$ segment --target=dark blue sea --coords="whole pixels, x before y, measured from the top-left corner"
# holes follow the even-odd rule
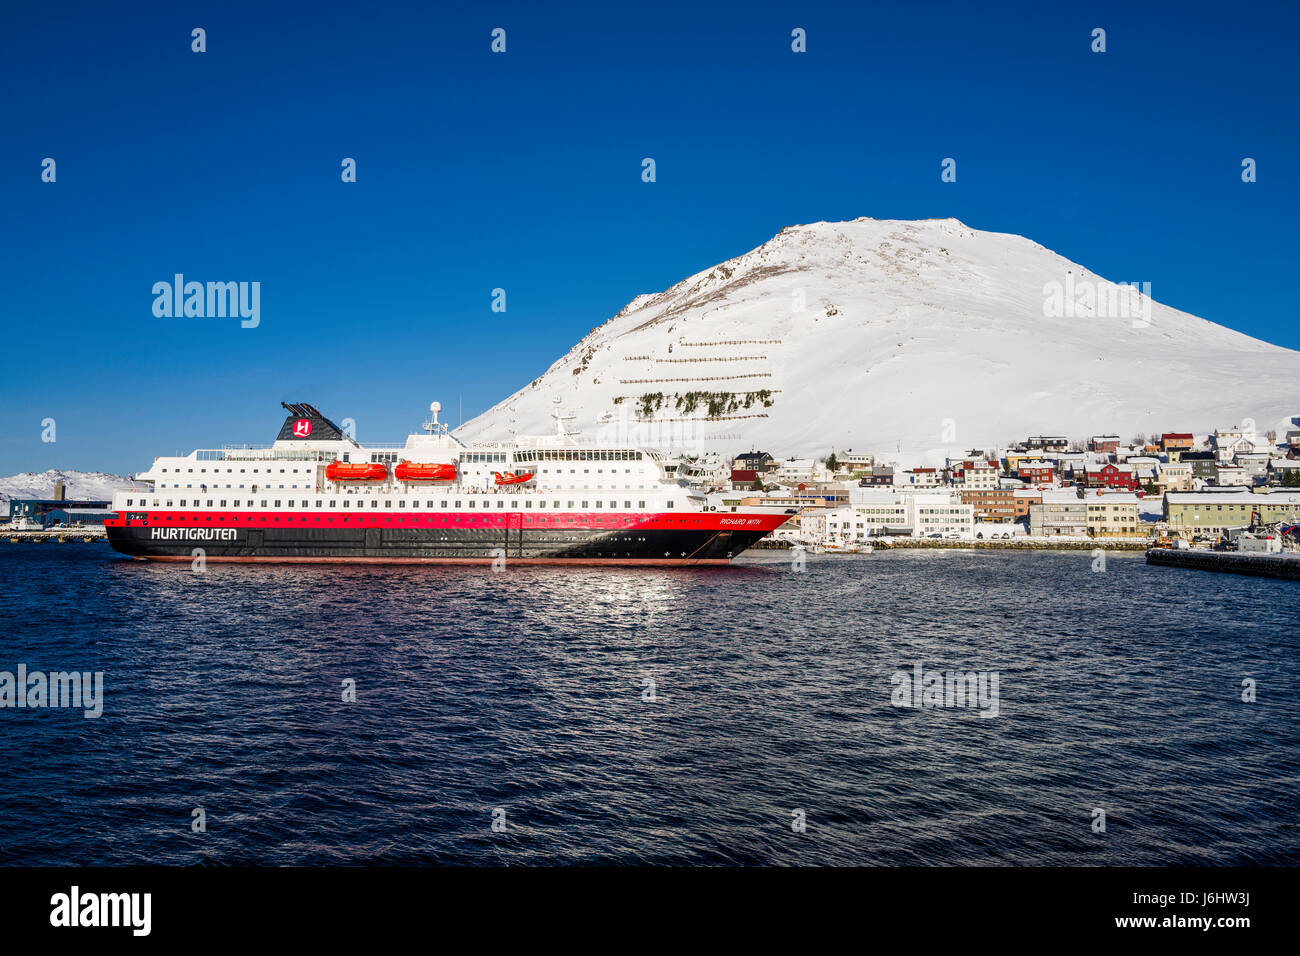
[[[748,566],[706,569],[264,567],[157,565],[120,560],[104,544],[13,544],[0,542],[0,669],[103,671],[103,716],[86,720],[81,709],[0,709],[0,865],[71,864],[1252,864],[1300,864],[1300,636],[1297,583],[1146,566],[1140,555],[1111,554],[1100,573],[1087,553],[901,551],[811,558],[801,574],[778,552],[755,555]],[[895,707],[891,674],[928,670],[997,673],[998,716],[982,717],[971,707]],[[1255,681],[1255,702],[1242,701],[1244,679]],[[355,681],[356,702],[343,701],[344,681]]]

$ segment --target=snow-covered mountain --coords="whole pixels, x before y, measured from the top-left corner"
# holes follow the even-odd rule
[[[553,432],[553,401],[575,411],[571,428],[603,441],[627,437],[660,446],[736,453],[754,446],[780,456],[826,454],[833,447],[917,462],[1039,433],[1081,438],[1100,433],[1205,432],[1249,419],[1259,430],[1285,430],[1290,416],[1300,414],[1300,352],[1280,348],[1156,302],[1115,284],[1021,236],[976,231],[955,220],[859,221],[792,226],[748,253],[687,278],[665,292],[638,296],[525,387],[456,431],[466,441]]]
[[[72,500],[109,500],[115,491],[128,490],[132,487],[130,479],[124,476],[71,470],[51,470],[40,473],[22,473],[0,479],[0,501],[7,501],[14,498],[53,498],[55,481],[62,480],[65,485],[65,498]]]

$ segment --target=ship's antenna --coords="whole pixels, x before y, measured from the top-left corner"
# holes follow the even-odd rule
[[[565,417],[563,408],[561,406],[561,399],[558,395],[553,398],[553,406],[552,417],[554,418],[556,426],[556,435],[559,439],[568,437],[564,422]]]
[[[430,404],[429,408],[431,415],[431,420],[425,423],[422,427],[425,431],[432,435],[441,433],[445,434],[447,431],[446,425],[438,421],[438,416],[442,409],[441,402],[435,401]]]

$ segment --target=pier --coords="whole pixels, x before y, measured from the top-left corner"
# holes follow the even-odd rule
[[[104,527],[86,527],[82,528],[64,528],[48,530],[9,530],[0,528],[0,540],[5,540],[11,543],[29,543],[52,542],[62,543],[75,542],[90,542],[106,540],[106,533]]]
[[[1271,554],[1154,548],[1147,551],[1146,560],[1147,564],[1294,580],[1300,580],[1300,554]]]

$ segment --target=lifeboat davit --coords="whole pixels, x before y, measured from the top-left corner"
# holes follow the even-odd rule
[[[334,461],[329,464],[326,469],[326,476],[328,480],[339,482],[368,481],[381,481],[387,479],[387,466],[381,463],[349,463]]]
[[[452,464],[422,463],[414,463],[403,460],[394,467],[394,476],[397,480],[406,482],[417,481],[454,481],[456,477],[456,466]]]
[[[534,473],[524,473],[516,474],[509,472],[504,473],[498,472],[493,472],[495,479],[496,485],[516,485],[523,484],[533,479]]]

